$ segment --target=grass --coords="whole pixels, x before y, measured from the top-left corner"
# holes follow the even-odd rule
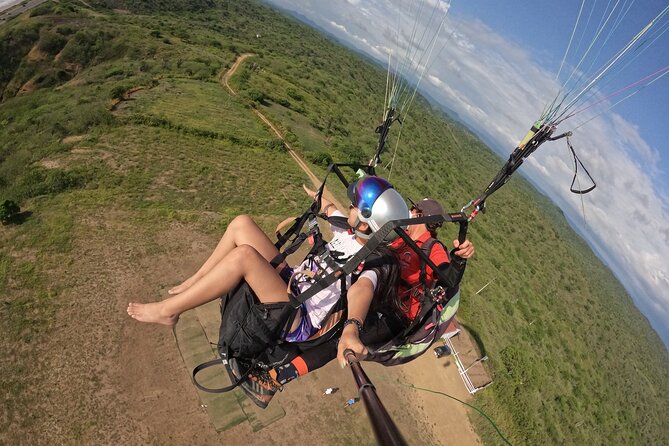
[[[0,30],[4,59],[0,60],[0,200],[12,199],[33,213],[23,225],[0,228],[0,287],[4,290],[0,321],[0,342],[7,353],[0,362],[6,414],[0,420],[1,431],[14,423],[24,428],[39,425],[46,415],[37,408],[32,419],[20,415],[37,401],[34,391],[47,373],[39,367],[31,371],[32,354],[56,330],[55,313],[68,302],[61,297],[77,282],[67,267],[79,253],[72,251],[73,236],[96,237],[84,224],[88,215],[117,215],[146,241],[140,252],[155,253],[164,249],[153,234],[171,223],[184,224],[217,236],[238,213],[253,213],[268,232],[287,215],[295,215],[308,204],[300,187],[304,177],[287,153],[268,149],[275,138],[255,117],[248,106],[259,93],[263,101],[253,104],[273,121],[307,160],[324,153],[339,161],[367,161],[376,145],[375,127],[382,111],[368,109],[383,97],[384,71],[358,58],[321,35],[254,2],[224,2],[209,10],[204,2],[185,12],[178,2],[163,2],[159,13],[150,2],[125,2],[132,14],[118,14],[93,1],[94,11],[77,2],[65,0],[12,20]],[[489,357],[495,385],[476,395],[477,402],[516,444],[669,444],[669,431],[662,417],[669,411],[669,360],[664,346],[619,283],[569,227],[560,211],[521,178],[515,178],[489,201],[489,212],[471,225],[470,236],[477,246],[477,255],[469,264],[459,318],[476,333]],[[433,196],[454,210],[482,190],[502,162],[468,132],[420,98],[405,125],[392,172],[384,171],[406,197]],[[218,75],[243,52],[255,53],[230,82],[239,95],[233,99],[218,83]],[[111,95],[120,90],[143,87],[112,112]],[[498,444],[495,432],[476,418],[472,419],[486,444]],[[26,55],[35,44],[45,49],[45,60],[30,61]],[[442,238],[453,239],[456,228],[443,228]],[[30,82],[35,90],[16,96],[20,88]],[[84,135],[81,140],[65,144],[64,137]],[[494,281],[479,295],[473,294],[494,277]],[[90,429],[83,419],[77,429]]]

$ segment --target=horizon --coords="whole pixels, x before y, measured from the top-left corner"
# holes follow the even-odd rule
[[[669,351],[669,198],[669,186],[665,173],[669,168],[669,155],[664,142],[669,131],[661,122],[669,113],[669,102],[656,99],[669,96],[669,76],[660,79],[618,105],[607,96],[669,63],[647,55],[626,66],[597,95],[604,98],[602,105],[576,122],[568,121],[557,129],[556,134],[573,129],[572,145],[599,186],[590,194],[579,196],[568,192],[573,173],[573,160],[561,141],[547,143],[527,159],[521,171],[531,184],[562,210],[568,223],[618,279]],[[528,22],[540,7],[528,11],[518,1],[499,6],[488,0],[481,0],[475,3],[440,1],[439,8],[449,9],[442,38],[444,43],[419,88],[422,95],[444,107],[503,159],[507,158],[560,86],[556,75],[568,44],[580,3],[572,0],[555,14],[555,32],[543,29],[540,24]],[[389,36],[396,32],[399,10],[389,10],[394,4],[372,0],[335,0],[325,3],[309,0],[264,0],[269,4],[305,19],[337,40],[387,66]],[[616,30],[621,37],[612,33],[606,39],[610,45],[618,44],[644,26],[662,8],[652,1],[647,10],[628,11]],[[663,31],[653,43],[653,54],[669,54],[669,40]],[[547,34],[537,49],[535,32]]]

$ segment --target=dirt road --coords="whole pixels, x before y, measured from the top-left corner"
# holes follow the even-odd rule
[[[284,138],[280,131],[276,127],[265,115],[255,108],[252,108],[253,112],[265,123],[278,138],[282,140],[288,151],[291,156],[308,177],[314,187],[320,186],[321,180],[312,172],[308,166],[299,156],[288,142]],[[221,83],[234,97],[237,94],[229,84],[229,80],[235,73],[243,61],[252,56],[252,53],[244,53],[239,56],[230,68],[219,77]],[[341,204],[326,188],[324,192],[324,197],[336,205],[340,210],[344,209]]]

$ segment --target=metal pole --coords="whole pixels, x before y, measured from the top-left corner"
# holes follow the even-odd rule
[[[477,295],[481,292],[489,285],[494,281],[496,280],[496,277],[495,277],[487,283],[480,289],[474,294]]]
[[[488,359],[487,355],[477,359],[468,366],[464,371],[465,372],[467,372],[470,368],[476,364],[476,363],[485,361]]]
[[[383,445],[393,445],[404,446],[407,444],[394,422],[386,410],[378,396],[375,388],[365,373],[360,364],[358,359],[352,350],[345,350],[344,355],[350,367],[359,390],[360,397],[363,401],[375,435],[378,444]]]

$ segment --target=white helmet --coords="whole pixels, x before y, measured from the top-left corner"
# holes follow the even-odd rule
[[[403,198],[393,187],[388,181],[380,177],[374,176],[366,176],[350,184],[348,190],[348,196],[352,204],[359,210],[356,228],[360,222],[368,224],[372,233],[376,232],[385,224],[390,221],[410,218],[409,210]],[[393,231],[386,237],[386,241],[391,241],[398,235]],[[362,233],[356,229],[356,234],[362,238],[370,238],[370,234]]]

